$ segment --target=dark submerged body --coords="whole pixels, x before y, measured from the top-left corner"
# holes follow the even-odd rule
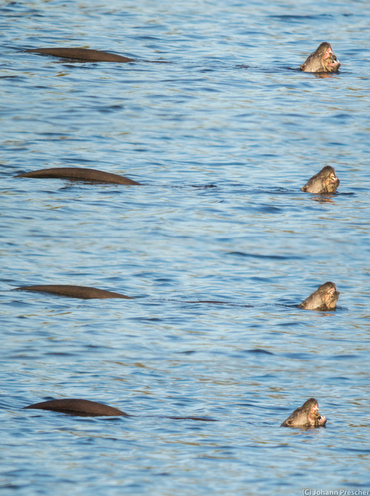
[[[49,410],[68,414],[78,416],[114,416],[135,417],[118,409],[101,403],[80,399],[63,399],[59,400],[51,400],[33,404],[23,408],[24,409],[34,409]],[[164,418],[179,420],[213,421],[217,421],[213,419],[201,417],[189,417],[165,416]]]
[[[80,414],[85,415],[87,414],[91,416],[123,416],[128,417],[129,415],[118,409],[107,405],[87,400],[79,399],[63,399],[57,400],[46,401],[30,405],[23,409],[38,409],[55,411],[78,415]]]
[[[102,62],[116,62],[125,63],[132,62],[135,60],[130,58],[115,54],[107,52],[96,50],[77,48],[40,48],[36,49],[29,49],[26,51],[31,52],[45,54],[58,57],[72,59],[81,61]]]
[[[133,298],[117,293],[98,289],[90,287],[77,286],[63,285],[36,285],[34,286],[27,286],[16,288],[16,290],[21,290],[37,292],[43,292],[55,294],[74,298],[85,299],[107,299],[112,298],[129,299]]]
[[[310,193],[318,194],[335,193],[340,184],[340,181],[336,175],[335,169],[330,166],[325,166],[321,171],[309,179],[309,180],[301,189],[302,191]]]
[[[14,177],[29,178],[57,178],[66,179],[74,181],[79,181],[98,182],[118,184],[129,185],[139,185],[141,184],[126,177],[98,170],[86,168],[77,168],[67,167],[65,168],[54,168],[39,170],[24,174],[20,174]]]
[[[295,410],[281,425],[281,427],[294,427],[301,428],[305,429],[312,428],[324,427],[326,423],[326,418],[321,416],[318,411],[318,403],[316,399],[310,398],[300,407]]]

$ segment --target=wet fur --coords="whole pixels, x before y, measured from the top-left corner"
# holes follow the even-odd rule
[[[296,427],[306,429],[315,427],[316,428],[325,426],[326,422],[320,424],[317,418],[313,426],[308,417],[313,406],[318,405],[317,399],[311,398],[300,407],[295,410],[281,425],[281,427]]]
[[[322,170],[311,178],[309,180],[301,189],[302,191],[317,194],[334,193],[340,185],[339,178],[333,183],[326,184],[332,173],[336,176],[335,168],[329,166],[325,166]]]
[[[133,59],[126,57],[102,51],[88,49],[76,48],[39,48],[37,49],[30,49],[26,51],[30,52],[39,53],[64,58],[72,59],[81,61],[102,62],[118,62],[123,63],[132,62]]]
[[[63,285],[36,285],[34,286],[27,286],[16,288],[16,290],[21,290],[37,292],[43,292],[55,294],[74,298],[85,299],[107,299],[111,298],[132,299],[132,298],[118,293],[102,290],[90,287],[77,286]]]
[[[53,168],[35,171],[15,176],[15,177],[28,178],[58,178],[77,181],[99,182],[128,185],[137,185],[141,184],[126,177],[102,171],[86,168],[75,168],[67,167],[65,168]]]
[[[305,300],[299,305],[299,308],[310,310],[324,311],[329,310],[334,310],[340,293],[336,289],[335,283],[327,282],[322,285],[313,293]],[[335,289],[333,296],[330,300],[329,303],[324,300],[324,297],[327,291],[332,288]]]
[[[123,416],[127,417],[130,416],[116,408],[103,404],[87,400],[77,399],[63,399],[57,400],[46,401],[30,405],[23,409],[38,409],[56,411],[78,415],[101,416]]]
[[[300,66],[300,70],[307,72],[311,72],[315,73],[320,72],[338,72],[340,65],[339,63],[335,68],[329,67],[323,62],[323,58],[327,49],[331,47],[330,43],[326,42],[322,42],[316,51],[309,55],[305,62]],[[333,54],[334,58],[336,56]]]

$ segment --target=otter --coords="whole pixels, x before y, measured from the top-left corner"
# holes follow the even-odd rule
[[[86,168],[79,168],[65,167],[63,168],[50,168],[17,175],[14,177],[29,178],[60,178],[75,181],[101,182],[106,183],[129,185],[139,185],[141,184],[123,176],[105,172],[103,171]]]
[[[49,410],[68,414],[78,416],[112,416],[135,417],[135,415],[130,415],[116,408],[100,403],[88,400],[78,399],[61,399],[59,400],[52,400],[41,402],[24,407],[23,409],[36,409]],[[203,417],[192,417],[167,416],[163,417],[176,420],[185,420],[208,421],[212,422],[217,420],[211,418]]]
[[[311,178],[309,180],[301,189],[302,191],[316,194],[335,193],[340,184],[340,181],[336,175],[335,169],[330,166],[325,166],[322,170]]]
[[[35,409],[48,410],[78,416],[113,416],[136,417],[126,413],[117,408],[105,404],[83,399],[69,399],[50,400],[32,404],[22,409]],[[318,403],[316,399],[312,398],[305,402],[302,406],[295,410],[281,425],[285,427],[298,427],[302,428],[321,427],[326,425],[326,418],[321,416],[318,412]],[[164,418],[179,420],[218,421],[214,419],[202,417],[191,417],[165,416]]]
[[[61,399],[59,400],[54,400],[41,402],[24,407],[24,409],[35,409],[50,410],[78,415],[80,414],[85,415],[87,414],[93,416],[122,416],[129,417],[129,415],[119,409],[100,403],[88,400],[78,399]]]
[[[340,293],[336,289],[336,285],[331,282],[327,282],[321,286],[297,307],[299,308],[309,310],[315,310],[320,311],[331,310],[335,309],[338,298]],[[228,304],[227,302],[217,301],[200,300],[198,301],[189,301],[185,302],[194,304],[198,303],[219,304]],[[250,305],[244,305],[247,307],[253,307]]]
[[[123,63],[134,62],[134,59],[111,53],[103,51],[97,50],[77,48],[39,48],[37,49],[28,49],[27,52],[40,53],[62,58],[66,58],[84,62],[88,61],[91,62],[118,62]]]
[[[71,285],[35,285],[31,286],[24,286],[13,289],[20,290],[38,292],[44,292],[69,297],[83,299],[106,299],[110,298],[133,299],[133,297],[127,296],[122,294],[90,287],[77,286]],[[336,289],[335,283],[327,282],[321,286],[297,307],[308,310],[315,310],[322,311],[335,309],[338,298],[340,293]],[[226,302],[218,301],[210,301],[202,300],[200,301],[189,301],[185,303],[198,303],[221,304],[226,304]],[[245,306],[251,307],[249,304]]]
[[[315,310],[320,311],[333,310],[336,308],[336,304],[340,294],[337,290],[335,284],[331,282],[327,282],[322,285],[313,293],[305,300],[299,305],[299,308],[307,310]]]
[[[32,286],[25,286],[14,289],[17,290],[21,290],[39,292],[43,292],[55,294],[74,298],[85,299],[106,299],[111,298],[132,299],[131,297],[117,293],[104,290],[97,289],[92,287],[88,287],[68,285],[36,285]]]
[[[327,42],[322,42],[315,52],[312,53],[300,67],[300,70],[306,72],[311,72],[315,73],[322,72],[337,72],[341,65],[333,52],[331,45]]]
[[[327,421],[326,418],[320,415],[318,410],[319,410],[318,402],[315,398],[310,398],[300,407],[295,410],[281,425],[281,427],[296,427],[305,429],[312,428],[324,427]]]

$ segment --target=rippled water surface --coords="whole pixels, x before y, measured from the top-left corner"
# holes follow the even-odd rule
[[[173,495],[300,494],[304,488],[328,490],[369,490],[369,237],[370,73],[369,40],[370,4],[366,1],[189,1],[185,2],[117,1],[39,1],[2,3],[1,8],[1,241],[1,443],[0,483],[3,494],[58,494],[101,495],[138,494]],[[70,397],[95,400],[120,408],[134,417],[87,418],[21,408],[45,399]],[[89,184],[56,179],[14,178],[18,174],[44,168],[77,166],[99,169],[133,178],[140,186]],[[82,63],[25,52],[28,47],[74,46],[112,51],[136,59],[132,64]],[[12,290],[20,285],[69,284],[96,287],[136,297],[132,300],[80,300],[47,294]],[[298,71],[299,64],[323,41],[329,41],[342,64],[340,73],[324,78]],[[288,415],[310,397],[317,398],[328,427],[309,431],[278,428]],[[334,281],[341,293],[337,312],[300,311],[296,306],[325,281]],[[336,195],[324,198],[299,191],[306,181],[325,165],[333,165],[342,183]],[[218,422],[170,419],[165,416],[203,416]],[[225,304],[193,303],[199,300],[221,301]]]

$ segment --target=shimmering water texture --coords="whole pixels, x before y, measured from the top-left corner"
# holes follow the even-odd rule
[[[369,1],[244,2],[224,1],[151,2],[39,1],[1,3],[1,229],[1,442],[0,486],[2,495],[157,495],[299,495],[304,488],[327,490],[369,490],[369,175],[370,144],[369,87]],[[80,417],[52,411],[21,409],[35,402],[75,397],[103,403],[128,413],[129,417]],[[49,168],[87,168],[129,178],[140,185],[15,176]],[[102,50],[135,60],[128,63],[80,62],[26,51],[40,47],[75,47]],[[135,299],[75,299],[42,292],[14,291],[18,286],[67,285],[99,288]],[[299,71],[299,67],[323,40],[330,43],[341,65],[339,73],[325,77]],[[309,398],[317,399],[327,427],[304,430],[278,427]],[[309,311],[297,306],[327,280],[335,283],[340,295],[336,311]],[[341,184],[334,194],[321,195],[300,190],[324,166],[333,166]],[[217,422],[196,422],[193,417],[212,418]]]

